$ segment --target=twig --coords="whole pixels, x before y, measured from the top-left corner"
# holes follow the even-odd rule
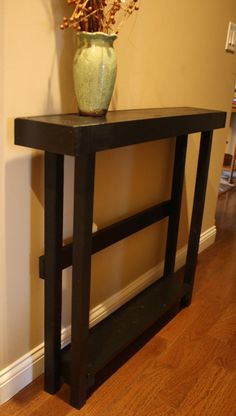
[[[82,30],[84,31],[95,32],[99,31],[107,33],[117,33],[120,28],[131,14],[135,11],[139,10],[139,0],[67,0],[68,5],[74,5],[74,10],[70,17],[71,18],[64,17],[61,25],[61,29],[65,29],[71,27],[78,31]],[[117,15],[122,15],[121,20],[119,24],[117,24]]]

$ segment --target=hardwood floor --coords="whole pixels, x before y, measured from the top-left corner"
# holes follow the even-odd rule
[[[0,407],[0,416],[73,416],[77,415],[86,416],[181,416],[236,416],[236,260],[236,189],[220,195],[217,212],[217,239],[215,244],[199,256],[193,302],[191,306],[183,310],[90,396],[85,406],[79,411],[74,409],[68,404],[69,390],[67,386],[63,387],[58,395],[51,396],[42,390],[42,378],[37,380],[7,403]]]

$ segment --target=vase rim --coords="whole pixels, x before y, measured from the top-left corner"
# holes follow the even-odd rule
[[[104,32],[98,32],[100,31],[95,32],[79,31],[81,32],[77,32],[77,36],[82,36],[80,35],[87,37],[96,37],[107,38],[115,40],[117,39],[117,35],[115,33],[109,34],[108,34]]]

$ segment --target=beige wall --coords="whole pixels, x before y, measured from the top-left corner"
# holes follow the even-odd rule
[[[13,119],[18,116],[74,111],[75,107],[71,71],[74,44],[72,32],[62,33],[56,28],[65,10],[63,0],[37,0],[32,7],[32,0],[1,0],[0,27],[0,85],[1,89],[0,104],[0,151],[1,174],[0,183],[0,226],[5,228],[0,236],[1,262],[0,294],[1,298],[0,323],[0,370],[4,368],[42,342],[43,302],[43,283],[38,278],[38,257],[43,251],[43,154],[13,146]],[[236,21],[236,0],[182,0],[178,1],[156,0],[142,0],[140,12],[131,18],[121,32],[116,45],[119,66],[118,77],[111,108],[115,109],[175,106],[191,106],[229,110],[236,76],[235,55],[224,52],[228,21]],[[147,144],[101,153],[97,157],[94,219],[100,227],[156,202],[167,196],[170,188],[170,168],[173,158],[173,141],[161,142],[154,144]],[[158,263],[162,259],[166,225],[164,221],[111,247],[93,258],[92,306],[96,305]],[[223,130],[215,134],[203,227],[205,231],[213,226],[220,172],[227,132]],[[185,244],[192,198],[198,141],[196,136],[189,147],[183,201],[183,210],[179,247]],[[66,161],[66,175],[65,238],[71,235],[71,184],[73,169],[73,159],[68,157]],[[64,281],[65,301],[63,324],[67,325],[69,321],[68,292],[71,271],[67,271]]]
[[[5,312],[4,307],[4,290],[5,288],[2,282],[5,271],[4,264],[5,264],[4,257],[5,252],[4,248],[4,204],[3,200],[4,196],[4,139],[3,141],[4,133],[4,107],[4,88],[3,65],[3,60],[4,54],[3,43],[4,45],[3,38],[4,30],[3,21],[4,3],[0,3],[0,254],[1,252],[0,259],[0,363],[3,356],[3,317]]]

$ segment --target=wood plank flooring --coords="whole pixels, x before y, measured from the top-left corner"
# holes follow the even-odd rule
[[[68,404],[69,390],[67,386],[63,386],[59,394],[52,396],[44,392],[42,378],[38,379],[8,402],[0,407],[0,416],[102,416],[231,416],[236,416],[236,250],[236,189],[219,196],[217,212],[217,239],[215,244],[199,256],[197,276],[192,306],[183,310],[90,396],[85,406],[79,411],[74,409]]]

